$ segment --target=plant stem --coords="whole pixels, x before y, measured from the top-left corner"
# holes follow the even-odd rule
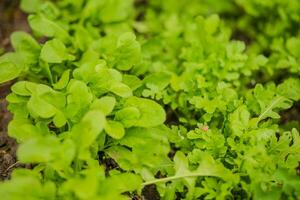
[[[178,179],[186,178],[191,177],[206,176],[212,176],[210,175],[209,175],[201,173],[189,173],[189,174],[173,176],[164,178],[158,179],[153,180],[144,182],[142,185],[143,186],[149,185],[161,182],[166,182]]]

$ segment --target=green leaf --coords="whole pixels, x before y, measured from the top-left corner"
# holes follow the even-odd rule
[[[50,20],[45,17],[41,15],[29,15],[28,20],[30,26],[34,32],[41,36],[54,37],[55,37],[61,40],[61,41],[68,42],[70,39],[68,34],[66,30],[65,30],[57,23],[51,20]]]
[[[21,68],[10,62],[4,62],[0,63],[0,83],[3,83],[14,79],[18,77],[20,74],[22,70]]]
[[[210,33],[211,34],[215,33],[216,32],[218,28],[220,23],[220,19],[218,15],[212,15],[208,17],[205,21],[205,28],[206,32]]]
[[[20,145],[18,149],[17,155],[19,160],[24,163],[31,163],[48,162],[53,161],[56,159],[56,155],[60,153],[59,151],[60,149],[60,143],[57,138],[53,136],[50,136],[46,137],[32,138],[28,140],[27,140]]]
[[[105,180],[104,170],[100,167],[92,167],[88,169],[86,169],[81,171],[80,176],[75,176],[71,177],[65,181],[60,189],[61,192],[67,194],[71,192],[73,197],[77,197],[79,199],[84,199],[86,198],[91,199],[95,199],[96,197],[97,191],[100,185],[100,180],[104,179]]]
[[[299,176],[298,176],[294,173],[289,172],[288,170],[283,168],[278,168],[280,169],[277,169],[274,175],[274,176],[278,182],[282,183],[283,188],[281,189],[287,193],[294,191],[295,195],[299,196],[300,194],[299,190],[297,189],[300,187]]]
[[[300,57],[300,42],[299,38],[292,37],[290,38],[286,41],[286,46],[289,52],[294,56],[298,58]]]
[[[133,0],[125,0],[127,1],[119,0],[112,0],[108,1],[105,1],[103,2],[100,10],[98,13],[99,19],[105,23],[110,23],[122,21],[127,19],[130,15],[132,11]]]
[[[93,40],[92,35],[89,34],[88,30],[86,30],[83,26],[79,26],[79,24],[76,28],[75,37],[75,43],[78,47],[80,49],[84,51],[88,49],[90,44],[92,44]]]
[[[155,87],[159,89],[159,90],[163,90],[166,86],[167,87],[170,82],[171,78],[171,74],[166,72],[156,72],[158,73],[154,73],[146,77],[143,81],[149,89]]]
[[[300,100],[300,80],[298,79],[291,78],[284,81],[284,82],[277,87],[277,93],[280,95],[292,100],[296,101]]]
[[[243,132],[247,130],[248,125],[250,117],[250,115],[249,110],[248,112],[246,105],[245,107],[244,105],[239,107],[231,114],[230,115],[230,119],[229,117],[230,123],[230,127],[234,135],[240,136],[244,133]]]
[[[39,97],[34,95],[34,96],[31,97],[27,104],[27,107],[29,111],[32,115],[36,117],[47,118],[53,117],[56,113],[56,108],[52,105],[48,103]]]
[[[9,123],[8,128],[8,132],[9,136],[10,136],[17,139],[18,142],[23,141],[40,136],[43,134],[36,126],[32,125],[30,121],[26,119],[14,119]]]
[[[220,177],[228,181],[238,181],[238,178],[222,165],[217,162],[208,154],[204,152],[202,152],[197,149],[193,151],[194,155],[192,155],[193,159],[194,159],[198,160],[199,164],[199,165],[196,170],[190,170],[189,168],[188,160],[183,153],[179,151],[175,154],[174,161],[175,168],[176,172],[174,176],[166,177],[168,178],[157,179],[143,183],[143,185],[148,185],[163,182],[165,182],[183,179],[186,183],[189,188],[194,187],[195,183],[197,177],[206,176],[211,176]]]
[[[53,83],[53,88],[59,90],[64,89],[67,85],[69,83],[70,77],[70,70],[65,70],[67,71],[64,71],[58,82],[57,81],[54,85]]]
[[[138,108],[131,106],[133,107],[127,107],[120,110],[116,112],[115,117],[116,120],[120,121],[125,125],[123,126],[128,127],[133,126],[133,122],[137,121],[140,118],[141,114]]]
[[[133,95],[132,94],[131,88],[130,88],[126,85],[122,83],[117,83],[113,84],[110,88],[110,91],[114,93],[119,96],[124,97],[122,98],[127,98]]]
[[[136,40],[136,38],[134,34],[130,33],[124,33],[118,38],[116,51],[114,55],[115,57],[114,64],[117,69],[126,71],[129,70],[136,64],[140,61],[141,55],[141,48],[139,44]]]
[[[48,86],[41,84],[36,84],[29,82],[25,82],[26,86],[28,90],[32,93],[33,93],[27,103],[27,107],[31,115],[35,117],[45,118],[49,118],[54,116],[61,109],[65,107],[66,101],[65,95],[61,93],[57,92],[53,90]]]
[[[104,115],[101,111],[97,110],[94,110],[87,112],[79,123],[75,125],[71,131],[71,133],[72,137],[76,144],[79,149],[84,149],[89,147],[93,143],[104,128],[106,123],[106,120]]]
[[[21,0],[20,8],[24,11],[30,13],[32,13],[37,12],[42,3],[42,1],[40,0]]]
[[[16,51],[26,52],[31,53],[38,53],[40,49],[40,46],[38,42],[29,34],[25,32],[17,31],[18,32],[14,32],[11,36],[11,41],[12,45]]]
[[[123,126],[120,122],[114,121],[112,121],[108,120],[104,128],[107,134],[113,138],[117,139],[121,139],[125,134],[125,131]]]
[[[135,97],[131,97],[127,99],[126,100],[124,105],[125,109],[127,107],[131,107],[135,108],[139,111],[140,115],[139,117],[137,114],[132,115],[132,114],[127,116],[123,114],[117,114],[116,112],[116,117],[117,119],[122,121],[126,127],[134,126],[145,127],[153,127],[164,123],[166,116],[165,112],[161,106],[155,102],[151,100],[142,98]]]
[[[97,96],[103,95],[103,94],[108,92],[111,90],[115,90],[116,93],[122,95],[128,95],[130,88],[121,82],[122,80],[122,74],[118,71],[114,69],[110,69],[106,67],[106,63],[102,61],[101,60],[101,64],[97,64],[95,67],[93,63],[89,63],[89,65],[83,66],[76,71],[75,77],[81,76],[84,81],[91,84],[89,84],[91,88],[94,92],[95,92]]]
[[[65,46],[61,41],[57,39],[52,39],[54,40],[47,41],[44,45],[41,50],[40,58],[49,63],[60,63],[68,59],[68,56],[67,51]]]
[[[130,87],[132,91],[136,90],[138,88],[142,85],[142,81],[136,76],[127,74],[125,74],[124,73],[122,82]]]
[[[106,115],[110,114],[113,110],[115,106],[116,102],[116,99],[114,97],[108,96],[104,96],[99,99],[95,99],[91,105],[90,109],[91,108],[93,110],[99,110],[101,111]]]
[[[26,169],[17,169],[12,173],[12,177],[10,181],[7,181],[1,182],[0,187],[0,192],[1,198],[8,200],[20,200],[24,199],[33,200],[41,199],[41,198],[46,200],[55,199],[56,193],[56,187],[54,183],[50,181],[42,181],[37,172],[32,170]]]
[[[100,111],[89,111],[88,113],[84,115],[83,120],[82,118],[81,123],[85,125],[86,127],[87,128],[91,130],[96,133],[100,133],[103,129],[106,123],[105,117],[103,113]]]
[[[27,89],[26,85],[27,81],[20,81],[16,83],[11,87],[11,90],[16,94],[23,96],[30,96],[31,94],[31,92]]]
[[[276,119],[280,118],[280,115],[275,111],[277,110],[286,109],[292,106],[292,101],[284,96],[280,96],[276,94],[276,89],[274,84],[272,84],[268,85],[265,89],[262,85],[259,84],[255,86],[254,92],[255,98],[256,98],[259,104],[261,109],[260,114],[258,118],[258,122],[262,120],[270,117]]]
[[[66,116],[60,111],[57,111],[53,119],[53,122],[56,127],[60,128],[64,126],[67,122]]]
[[[126,133],[124,137],[119,140],[120,145],[111,147],[105,150],[107,154],[117,161],[121,168],[127,170],[134,169],[139,172],[142,168],[146,167],[151,170],[154,174],[161,169],[165,169],[171,166],[171,162],[168,156],[170,150],[170,146],[168,141],[167,134],[170,130],[166,127],[162,126],[151,128],[134,128],[126,129]],[[143,157],[143,159],[139,158]],[[129,151],[128,146],[130,149]],[[155,148],[152,147],[155,146]]]
[[[99,192],[101,195],[102,196],[107,197],[104,199],[109,198],[114,194],[122,194],[125,192],[130,191],[134,191],[140,189],[141,187],[142,180],[141,179],[138,175],[130,173],[121,173],[123,174],[118,174],[110,177],[103,181],[100,188],[99,187]]]
[[[93,95],[90,90],[90,89],[84,82],[73,79],[71,79],[67,87],[67,105],[65,113],[68,117],[69,118],[73,121],[79,122],[82,116],[86,110],[87,110],[93,99]]]
[[[48,135],[48,136],[32,138],[27,140],[20,145],[18,149],[17,154],[19,160],[24,163],[47,163],[49,164],[58,170],[66,169],[71,163],[75,155],[75,147],[72,141],[68,139],[62,142],[60,142],[58,138],[52,135]],[[61,154],[62,151],[65,154]]]
[[[37,55],[25,52],[9,52],[0,57],[0,66],[2,62],[3,63],[7,63],[5,62],[12,63],[19,69],[17,70],[21,72],[25,72],[29,71],[29,69],[37,64],[38,54]],[[33,74],[35,73],[39,73],[40,71],[40,69],[36,70],[38,71],[33,72]]]
[[[284,97],[279,96],[279,97],[274,98],[270,103],[271,104],[264,106],[266,107],[262,107],[261,113],[258,118],[258,121],[260,121],[269,117],[272,118],[276,118],[274,119],[280,118],[280,115],[276,112],[273,111],[273,109],[277,108],[286,109],[290,107],[291,105],[291,101],[290,101]]]
[[[97,53],[93,51],[87,51],[82,57],[80,63],[81,61],[79,68],[77,68],[73,71],[73,75],[76,79],[85,81],[86,83],[96,81],[97,78],[96,77],[100,76],[101,72],[102,72],[103,68],[106,68],[106,63],[104,60],[97,58],[99,57],[98,53]],[[102,78],[106,78],[104,77],[99,77]]]

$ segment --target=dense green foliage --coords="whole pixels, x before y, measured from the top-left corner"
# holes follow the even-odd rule
[[[5,200],[38,199],[87,199],[112,200],[126,199],[142,195],[142,190],[154,183],[162,199],[300,199],[300,181],[299,172],[300,150],[299,119],[289,118],[283,121],[283,116],[295,110],[300,97],[300,37],[299,33],[300,13],[300,2],[296,0],[180,0],[150,0],[146,1],[120,0],[63,0],[57,1],[23,0],[20,8],[29,13],[28,21],[33,33],[16,32],[11,35],[11,43],[15,50],[0,56],[0,83],[18,78],[8,95],[9,109],[14,116],[8,127],[9,135],[20,143],[17,154],[19,162],[35,164],[33,169],[15,169],[10,180],[0,184],[0,196]],[[113,160],[113,167],[107,164]]]

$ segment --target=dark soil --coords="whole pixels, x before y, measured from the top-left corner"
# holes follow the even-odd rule
[[[29,31],[29,27],[26,20],[27,16],[18,8],[19,4],[19,0],[1,0],[0,3],[0,48],[1,48],[7,51],[7,50],[11,50],[11,48],[9,38],[10,35],[13,31],[18,30]]]
[[[7,127],[9,122],[11,118],[11,114],[7,110],[7,103],[5,99],[6,95],[9,93],[12,82],[8,82],[10,83],[0,84],[0,180],[5,180],[9,178],[12,170],[16,167],[25,166],[16,162],[16,154],[17,144],[15,140],[11,138],[7,135]],[[18,9],[19,0],[1,0],[0,3],[0,55],[5,51],[9,51],[12,49],[10,44],[9,37],[12,32],[16,30],[28,31],[29,29],[26,21],[27,16]]]
[[[142,194],[145,200],[160,200],[160,196],[158,191],[157,190],[156,185],[152,184],[154,185],[149,185],[144,187],[142,191]]]
[[[5,93],[7,93],[9,86],[7,85],[3,85],[5,86],[0,87],[1,94],[0,107],[0,180],[3,180],[8,178],[12,167],[16,162],[15,154],[17,145],[15,141],[7,136],[7,125],[11,117],[10,113],[6,110],[6,104],[7,106],[6,100],[2,98]]]

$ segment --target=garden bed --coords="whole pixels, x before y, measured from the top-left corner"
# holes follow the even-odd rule
[[[63,0],[59,1],[23,0],[19,1],[1,1],[0,8],[0,178],[0,196],[9,200],[30,199],[99,199],[103,200],[124,199],[168,200],[179,199],[300,199],[300,103],[300,3],[294,0],[259,2],[255,0],[240,1],[198,0],[135,0]]]

